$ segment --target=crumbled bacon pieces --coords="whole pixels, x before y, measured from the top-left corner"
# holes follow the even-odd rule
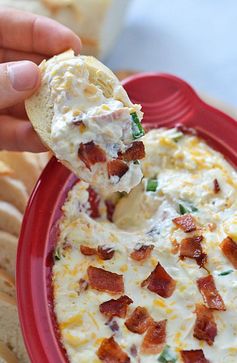
[[[138,306],[132,313],[130,317],[126,320],[125,325],[127,328],[129,330],[134,333],[141,334],[143,334],[153,322],[153,320],[146,308]]]
[[[94,289],[101,291],[107,292],[113,294],[123,294],[124,292],[124,287],[123,276],[115,273],[110,272],[101,268],[98,268],[93,266],[89,266],[87,270],[89,281],[90,286]]]
[[[97,250],[94,248],[88,247],[90,246],[81,245],[80,247],[80,251],[83,255],[88,256],[96,255],[97,254]]]
[[[202,350],[184,350],[180,352],[182,358],[184,363],[210,363],[209,360],[206,359]]]
[[[203,240],[203,236],[195,236],[197,237],[186,238],[181,241],[180,252],[180,259],[188,258],[195,259],[197,263],[200,267],[204,267],[204,266],[207,261],[207,254],[202,251],[201,241]]]
[[[167,320],[162,320],[164,321],[157,322],[153,322],[153,324],[149,326],[149,327],[146,333],[141,346],[141,352],[148,355],[151,354],[157,354],[161,352],[162,351],[166,341],[166,326]]]
[[[146,280],[143,281],[141,285],[143,287],[147,286],[148,289],[153,292],[165,298],[166,298],[170,297],[173,293],[175,289],[176,285],[176,281],[169,275],[161,265],[159,261],[155,269],[151,273]]]
[[[147,259],[151,254],[152,251],[154,247],[154,245],[139,245],[137,249],[136,246],[134,250],[130,255],[130,257],[134,260],[139,261],[143,261]]]
[[[112,259],[112,256],[113,258],[115,252],[113,248],[108,246],[102,245],[103,246],[98,246],[97,250],[97,254],[100,259],[104,260],[108,260]]]
[[[119,155],[119,158],[128,162],[130,161],[143,159],[145,156],[145,150],[144,145],[142,141],[137,141],[133,143],[132,146],[127,149],[124,153]]]
[[[110,177],[113,176],[117,176],[120,178],[127,172],[129,168],[127,164],[121,160],[115,159],[117,160],[112,160],[107,163],[108,176]]]
[[[215,194],[219,193],[221,189],[220,190],[220,186],[219,183],[217,179],[214,179],[213,183],[214,185],[214,192]]]
[[[121,296],[118,300],[112,299],[101,304],[100,303],[99,309],[102,314],[110,318],[117,316],[121,318],[125,318],[126,317],[128,305],[132,304],[133,302],[134,301],[127,296],[126,295],[122,296]]]
[[[105,260],[110,260],[113,256],[115,251],[114,250],[112,247],[108,247],[104,245],[100,246],[98,246],[97,250],[96,248],[92,248],[88,246],[82,245],[81,244],[80,249],[81,253],[86,256],[90,256],[97,255],[100,259]]]
[[[237,270],[237,243],[235,243],[230,237],[226,237],[222,242],[220,246],[223,253],[226,257]]]
[[[78,156],[81,160],[85,164],[87,168],[91,170],[91,166],[97,163],[106,161],[106,155],[104,151],[97,145],[92,141],[91,142],[85,143],[86,144],[81,143],[78,150]]]
[[[89,213],[90,217],[92,218],[96,218],[100,217],[100,212],[99,210],[100,198],[99,196],[90,186],[87,190],[89,194],[89,198],[88,201],[90,206]]]
[[[210,309],[221,310],[226,310],[226,308],[221,296],[216,288],[214,280],[212,275],[208,275],[208,276],[200,278],[197,281],[198,288],[203,297],[204,302],[207,304]]]
[[[205,306],[206,305],[198,304],[197,303],[195,311],[196,315],[196,319],[194,328],[194,332],[193,336],[198,339],[206,341],[210,346],[214,344],[213,343],[217,334],[217,326],[214,319],[213,311]]]
[[[129,363],[130,359],[127,354],[123,351],[119,345],[114,339],[115,338],[111,337],[103,340],[97,352],[97,355],[102,362],[109,363]]]
[[[116,206],[112,201],[108,200],[105,201],[107,212],[107,218],[111,223],[113,220],[113,215],[115,210],[115,206]]]
[[[188,214],[186,214],[179,217],[173,219],[172,221],[180,228],[186,233],[191,232],[196,230],[196,224],[194,219],[192,215]]]

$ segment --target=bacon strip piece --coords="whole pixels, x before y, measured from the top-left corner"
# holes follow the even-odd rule
[[[121,160],[115,159],[117,160],[112,160],[107,163],[107,167],[108,175],[109,177],[113,176],[117,176],[120,178],[127,172],[129,168],[127,164]]]
[[[147,259],[151,254],[152,251],[154,247],[153,245],[143,245],[138,248],[135,248],[133,252],[130,255],[130,257],[134,260],[139,261],[143,261]]]
[[[186,214],[179,217],[175,218],[172,220],[173,222],[174,223],[186,233],[191,232],[196,230],[196,224],[194,219],[192,215],[188,214]]]
[[[112,247],[100,246],[98,246],[97,250],[96,248],[92,248],[88,246],[82,245],[81,244],[80,249],[81,253],[86,256],[91,256],[96,255],[103,260],[110,260],[113,256],[115,251],[114,250]]]
[[[94,248],[88,247],[90,246],[81,245],[80,247],[80,251],[83,255],[90,256],[95,255],[97,254],[97,250]]]
[[[107,292],[113,294],[123,294],[124,292],[124,288],[123,275],[116,274],[103,269],[92,266],[89,266],[87,270],[89,281],[90,286],[94,289],[101,291]]]
[[[133,312],[130,317],[126,320],[125,325],[127,328],[129,330],[134,333],[141,334],[143,334],[153,322],[153,320],[146,308],[138,306]]]
[[[97,355],[102,362],[109,363],[129,363],[130,359],[127,354],[123,351],[119,345],[114,339],[115,338],[111,337],[103,340],[97,352]]]
[[[145,280],[141,283],[141,287],[143,287],[147,286],[148,289],[153,292],[165,298],[166,298],[170,297],[173,293],[175,289],[176,285],[176,281],[169,275],[161,265],[159,261],[155,269],[151,273],[146,280]]]
[[[195,259],[197,263],[200,267],[204,267],[204,266],[207,261],[207,254],[202,251],[201,241],[203,240],[203,236],[198,236],[196,237],[186,238],[181,241],[180,254],[180,259],[188,258]]]
[[[226,257],[237,270],[237,245],[230,237],[226,237],[222,242],[220,246],[223,253]]]
[[[214,192],[216,195],[219,191],[220,193],[221,188],[220,190],[220,186],[219,183],[217,179],[214,179],[213,183],[214,185]]]
[[[193,350],[187,351],[189,350],[184,350],[180,352],[182,358],[184,363],[210,363],[209,360],[206,359],[202,350]]]
[[[226,308],[221,296],[220,295],[216,288],[214,280],[212,275],[208,275],[208,276],[200,278],[197,281],[198,288],[203,297],[204,302],[207,304],[210,309],[221,310],[226,310]]]
[[[97,251],[97,253],[98,257],[102,259],[103,260],[109,260],[113,257],[115,252],[113,248],[112,247],[108,247],[104,245],[100,246],[98,246]]]
[[[97,163],[106,161],[106,153],[97,145],[92,141],[91,142],[85,143],[86,144],[81,143],[78,150],[78,156],[85,165],[87,168],[91,170],[91,166]]]
[[[141,347],[141,351],[142,353],[147,355],[160,353],[163,349],[166,342],[166,326],[167,322],[168,321],[164,320],[159,322],[154,322],[148,329],[143,340]]]
[[[194,332],[193,336],[198,339],[206,341],[210,346],[214,344],[213,343],[217,334],[217,326],[214,319],[213,311],[208,308],[204,305],[200,304],[196,304],[196,310],[195,308],[196,315],[196,319],[194,328]]]
[[[110,318],[117,316],[121,318],[125,318],[126,317],[128,305],[132,304],[133,302],[134,301],[127,296],[126,295],[122,296],[121,296],[118,300],[112,299],[101,304],[100,303],[99,309],[102,314]]]
[[[134,142],[130,148],[129,148],[123,153],[119,155],[119,158],[128,162],[130,161],[143,159],[145,156],[145,150],[144,145],[142,141],[138,141]]]

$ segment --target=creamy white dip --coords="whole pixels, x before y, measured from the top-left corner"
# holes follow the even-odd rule
[[[102,341],[114,334],[114,339],[129,356],[132,363],[138,362],[145,363],[156,363],[160,355],[143,355],[139,353],[136,358],[131,355],[130,349],[133,344],[137,347],[138,353],[144,335],[135,334],[127,329],[122,318],[114,318],[120,329],[112,333],[105,317],[99,312],[99,305],[115,297],[107,293],[97,291],[89,287],[86,291],[78,293],[78,280],[83,279],[88,281],[87,268],[91,265],[124,275],[125,294],[133,300],[133,304],[129,305],[127,316],[138,306],[146,307],[155,321],[167,319],[167,335],[166,342],[176,357],[176,362],[182,362],[179,351],[183,350],[202,349],[206,357],[212,363],[237,363],[237,272],[223,254],[219,245],[227,235],[237,242],[237,173],[221,154],[213,150],[197,137],[185,135],[174,130],[152,130],[143,137],[146,148],[146,157],[142,163],[144,179],[129,195],[121,198],[116,206],[113,224],[105,220],[105,203],[100,203],[101,218],[94,220],[87,214],[89,209],[87,183],[79,183],[69,193],[63,209],[64,215],[60,224],[60,235],[57,246],[60,250],[60,259],[56,261],[53,270],[55,310],[62,338],[62,342],[72,363],[100,363],[96,353]],[[182,261],[175,247],[182,239],[192,236],[197,232],[185,233],[174,225],[172,219],[180,215],[180,204],[191,211],[198,225],[198,233],[203,236],[202,246],[208,257],[207,268],[213,276],[216,286],[226,305],[226,311],[213,311],[218,332],[212,347],[192,336],[195,322],[195,304],[204,303],[195,280],[207,274],[206,270],[198,266],[195,260],[186,258]],[[176,281],[176,288],[171,297],[165,299],[145,288],[141,288],[140,284],[154,269],[158,261]],[[104,261],[95,256],[84,256],[80,251],[80,245],[95,247],[105,244],[116,249],[112,260]],[[130,258],[130,254],[138,243],[155,245],[149,258],[143,262],[137,262]],[[149,178],[158,182],[156,191],[146,191]],[[213,182],[217,178],[221,189],[218,193],[214,193]],[[223,275],[219,274],[230,270],[231,274]],[[70,249],[64,248],[65,244],[69,245]]]
[[[75,173],[83,180],[98,188],[105,194],[111,193],[117,191],[124,191],[128,192],[141,181],[142,175],[140,164],[136,164],[132,161],[127,162],[128,170],[121,178],[114,176],[108,177],[107,162],[118,158],[118,152],[123,153],[129,148],[134,140],[133,135],[133,131],[134,123],[131,114],[135,112],[140,120],[142,116],[140,106],[132,104],[122,86],[118,83],[115,87],[113,97],[107,97],[99,84],[95,85],[90,78],[90,74],[83,58],[75,57],[70,53],[65,53],[64,59],[60,59],[56,56],[41,65],[42,73],[42,83],[47,84],[50,89],[50,100],[54,115],[52,120],[51,131],[51,140],[52,148],[58,159],[66,162]],[[78,151],[81,144],[87,144],[91,142],[100,147],[106,156],[106,162],[99,162],[92,165],[89,169],[78,155]],[[122,103],[125,99],[127,106]],[[108,83],[107,88],[111,87]]]

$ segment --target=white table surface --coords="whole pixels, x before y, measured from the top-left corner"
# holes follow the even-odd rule
[[[111,54],[105,62],[114,70],[122,69],[144,71],[154,71],[170,73],[177,75],[189,82],[197,90],[223,101],[237,108],[237,0],[132,0],[125,22],[123,30]]]

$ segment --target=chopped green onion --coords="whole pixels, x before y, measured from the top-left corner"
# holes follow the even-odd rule
[[[219,276],[225,276],[230,274],[234,271],[231,269],[229,270],[227,270],[222,272],[217,275]]]
[[[140,164],[139,160],[135,160],[134,159],[133,164],[138,165]]]
[[[60,260],[62,256],[61,253],[60,249],[61,248],[57,247],[54,253],[54,259],[56,260]]]
[[[158,362],[165,363],[173,363],[177,362],[177,357],[175,353],[171,351],[171,349],[169,345],[166,345],[159,357],[158,360]]]
[[[182,138],[184,134],[181,132],[178,131],[174,133],[175,134],[170,135],[170,137],[173,141],[177,142]]]
[[[141,137],[145,134],[145,132],[141,124],[137,114],[138,113],[134,112],[132,114],[131,112],[132,122],[132,128],[133,138],[136,139],[140,138]]]
[[[156,179],[148,179],[146,187],[146,191],[153,192],[155,192],[157,190],[158,184],[158,180]]]
[[[181,215],[185,215],[184,214],[198,211],[198,209],[190,203],[188,202],[184,202],[183,204],[179,203],[179,212]]]

